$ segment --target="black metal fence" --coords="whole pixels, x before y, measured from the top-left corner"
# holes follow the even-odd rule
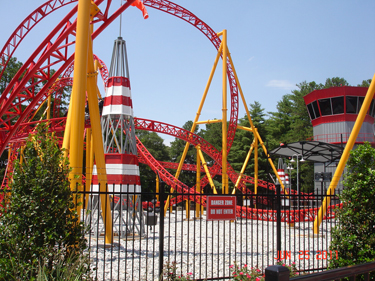
[[[251,202],[249,206],[240,208],[242,215],[235,220],[207,220],[206,213],[198,203],[201,194],[188,194],[192,201],[187,206],[184,201],[176,205],[163,216],[164,203],[168,196],[178,197],[188,195],[176,193],[170,194],[161,188],[160,193],[133,192],[118,190],[111,192],[88,192],[83,194],[83,198],[87,198],[81,212],[81,217],[88,229],[86,235],[89,245],[89,253],[94,277],[98,280],[159,280],[163,274],[174,273],[178,276],[189,275],[191,279],[202,280],[216,280],[231,279],[231,265],[257,267],[263,271],[266,267],[277,263],[286,264],[295,264],[298,270],[308,272],[320,271],[326,268],[330,259],[338,258],[336,252],[330,250],[331,230],[335,223],[335,219],[325,219],[321,225],[319,234],[313,234],[313,220],[322,199],[321,195],[307,198],[297,195],[287,195],[263,194],[242,196],[234,195],[240,204]],[[269,206],[255,209],[255,204],[262,201],[271,202]],[[150,198],[157,198],[161,205],[152,204]],[[106,210],[111,210],[111,215],[103,214],[101,205]],[[100,196],[108,196],[110,201],[100,200]],[[110,235],[106,226],[110,225],[113,231]],[[214,198],[221,195],[209,195]],[[109,238],[113,243],[106,243]],[[303,211],[299,213],[297,207]]]

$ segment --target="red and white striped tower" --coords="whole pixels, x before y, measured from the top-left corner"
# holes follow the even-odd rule
[[[106,86],[106,97],[104,98],[101,122],[105,157],[108,186],[108,192],[124,192],[127,194],[118,195],[121,200],[114,200],[117,204],[117,209],[123,209],[129,213],[128,215],[121,215],[122,218],[120,224],[124,223],[125,230],[121,230],[120,236],[134,232],[134,226],[139,235],[144,235],[143,213],[140,194],[141,190],[140,176],[136,143],[131,92],[125,41],[120,37],[115,40],[108,80]],[[93,190],[98,189],[97,173],[98,172],[94,166],[93,175]]]
[[[282,158],[279,158],[278,163],[278,167],[277,172],[284,186],[285,186],[285,175],[284,166]]]
[[[290,188],[289,174],[286,172],[285,175],[285,188]]]

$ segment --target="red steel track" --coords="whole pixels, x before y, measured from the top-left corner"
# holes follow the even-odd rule
[[[0,155],[10,143],[17,147],[34,128],[36,123],[31,121],[31,117],[45,99],[63,87],[72,83],[70,76],[73,70],[75,35],[77,5],[76,5],[50,33],[30,56],[3,92],[0,98]],[[14,52],[26,36],[42,19],[63,6],[77,2],[77,0],[50,0],[31,13],[15,30],[1,51],[0,56],[1,77],[9,62]],[[194,145],[201,145],[201,149],[216,162],[211,168],[212,176],[221,174],[221,153],[204,139],[181,128],[160,122],[137,118],[135,121],[137,129],[164,133],[188,141]],[[205,23],[191,12],[176,4],[166,0],[144,0],[144,5],[157,9],[177,17],[187,22],[196,28],[206,36],[218,51],[221,41],[216,33]],[[188,195],[195,192],[194,187],[190,188],[173,177],[148,151],[138,139],[137,143],[140,161],[149,165],[154,171],[159,173],[161,179],[181,193],[186,193],[190,200],[205,203],[205,197]],[[228,60],[227,75],[230,87],[231,107],[228,130],[228,153],[234,140],[238,118],[238,89],[233,70]],[[134,0],[127,1],[116,11],[112,15],[108,14],[111,1],[107,0],[107,4],[104,14],[100,13],[95,19],[97,27],[92,37],[94,39],[127,8]],[[237,212],[238,216],[261,220],[275,221],[275,211],[269,211],[238,207]],[[309,209],[297,214],[292,211],[283,212],[282,219],[289,222],[295,221],[312,220],[316,213],[316,209]],[[59,132],[65,131],[65,118],[55,118],[50,121],[50,127],[52,131]],[[245,176],[242,181],[239,188],[245,193],[250,193],[245,183],[254,183],[253,177]],[[228,169],[228,176],[232,182],[236,182],[238,175],[229,164]],[[274,185],[261,180],[257,183],[262,187],[274,189]],[[108,72],[105,67],[100,70],[104,81],[108,80]],[[184,198],[180,196],[170,201],[173,205]],[[202,180],[202,187],[209,183],[205,176]],[[98,0],[94,3],[99,6],[105,0]],[[58,68],[53,76],[51,71],[54,67]],[[58,110],[58,102],[53,110],[55,114]],[[327,218],[333,217],[332,213],[328,213]],[[58,77],[64,77],[56,83]],[[57,94],[54,99],[60,100]],[[172,164],[168,164],[170,168]]]

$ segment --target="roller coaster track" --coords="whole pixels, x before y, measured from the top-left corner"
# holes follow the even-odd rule
[[[71,23],[73,16],[76,12],[76,6],[53,30],[45,39],[17,73],[0,98],[0,116],[3,116],[0,120],[1,139],[0,146],[0,154],[4,151],[6,144],[10,142],[13,135],[15,135],[21,123],[27,116],[32,114],[40,105],[43,99],[47,95],[43,95],[65,68],[64,76],[72,72],[73,55],[68,57],[68,47],[74,44],[73,40],[68,40],[70,35],[74,37],[75,22]],[[218,51],[221,41],[215,32],[205,23],[189,11],[180,6],[168,1],[145,1],[145,5],[173,15],[189,23],[199,30],[210,40]],[[40,7],[27,17],[11,36],[3,50],[12,50],[1,57],[8,57],[13,53],[15,49],[31,29],[43,18],[55,10],[64,5],[74,2],[70,1],[66,2],[60,1],[60,5],[56,5],[55,1],[49,1]],[[228,153],[233,142],[238,118],[238,89],[233,71],[228,60],[228,66],[227,71],[231,95],[231,111],[228,132]],[[103,23],[93,34],[93,39],[101,32],[120,14],[128,7],[131,1],[129,1],[117,10],[110,18],[102,17]],[[63,66],[59,68],[49,80],[50,68],[59,63],[63,63]],[[40,91],[36,93],[36,86],[42,83],[46,83]],[[27,103],[28,101],[29,105],[26,110],[22,110],[21,104]],[[51,42],[53,38],[59,31],[60,33],[55,42]],[[25,71],[26,73],[21,81],[17,81]],[[95,2],[98,6],[103,1],[99,0]],[[203,183],[208,183],[207,179],[203,178]],[[10,43],[18,39],[16,44]],[[50,12],[40,12],[47,10],[48,7]],[[21,95],[24,91],[28,95]],[[29,81],[33,81],[33,83],[26,84]],[[219,170],[217,165],[214,170]],[[37,63],[33,62],[37,59]]]
[[[41,43],[13,78],[0,97],[0,154],[2,154],[7,145],[21,143],[35,126],[35,122],[29,122],[35,112],[46,98],[64,85],[71,83],[70,76],[73,70],[74,53],[70,49],[74,49],[76,21],[74,17],[78,7],[74,7]],[[24,38],[42,19],[63,6],[77,1],[51,0],[39,7],[22,22],[13,33],[1,51],[0,55],[1,77],[5,70],[14,52]],[[154,131],[175,136],[196,145],[200,144],[203,151],[216,162],[211,168],[213,176],[221,173],[221,153],[200,137],[178,127],[155,121],[137,118],[136,123],[137,129]],[[165,0],[145,0],[144,4],[177,17],[189,23],[203,33],[212,43],[218,51],[221,41],[215,32],[205,23],[189,11],[180,6]],[[234,140],[238,118],[238,87],[230,63],[228,63],[227,74],[230,88],[231,106],[230,119],[228,129],[228,153]],[[152,157],[142,144],[138,141],[138,148],[141,158],[159,172],[163,171],[162,179],[172,185],[177,185],[177,191],[186,194],[195,192],[195,188],[190,188],[178,181],[166,171],[162,164]],[[105,14],[99,14],[95,20],[99,24],[92,37],[94,39],[127,8],[133,0],[126,2],[110,16],[108,16],[109,6],[111,1],[107,1],[107,8]],[[65,125],[65,118],[53,118],[50,122],[50,129],[56,132],[63,132]],[[238,214],[247,217],[251,217],[255,214],[263,214],[262,211],[239,207]],[[245,189],[245,182],[254,183],[253,178],[245,176],[241,182],[240,189],[245,193],[251,192]],[[234,183],[239,175],[228,165],[228,176]],[[205,196],[200,197],[187,195],[190,200],[201,202],[205,200]],[[274,185],[259,180],[259,186],[274,189]],[[105,81],[109,76],[104,67],[101,71]],[[202,186],[208,183],[207,178],[202,178]],[[105,0],[96,0],[94,4],[99,5]],[[54,66],[58,67],[53,76],[51,71]],[[256,215],[257,219],[262,219],[262,216]],[[58,77],[64,77],[59,82]],[[293,217],[300,217],[287,213]]]
[[[73,17],[76,13],[77,7],[74,7],[43,41],[23,65],[3,92],[0,98],[0,128],[1,132],[0,149],[0,155],[4,150],[6,145],[16,132],[18,127],[24,120],[29,115],[38,108],[43,95],[47,90],[62,73],[66,69],[70,66],[74,58],[74,54],[68,57],[68,48],[74,45],[75,28],[76,24]],[[30,30],[45,17],[60,7],[67,4],[73,3],[74,1],[49,1],[37,9],[25,19],[21,25],[17,28],[5,45],[0,55],[2,59],[3,67],[5,69],[11,55]],[[211,28],[196,16],[184,8],[169,1],[161,1],[147,0],[144,4],[182,19],[192,25],[203,33],[212,42],[216,49],[219,48],[221,40]],[[228,78],[230,87],[231,105],[231,111],[228,132],[228,152],[234,139],[238,117],[238,89],[233,71],[228,62]],[[101,17],[101,25],[97,28],[92,37],[94,39],[116,18],[127,8],[132,1],[128,1],[109,17]],[[52,67],[61,64],[63,65],[50,77]],[[95,5],[99,5],[104,0],[97,0]],[[22,109],[22,105],[28,104],[26,109]],[[41,88],[37,88],[44,84]]]

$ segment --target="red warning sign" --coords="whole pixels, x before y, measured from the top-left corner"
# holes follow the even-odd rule
[[[234,196],[207,196],[206,205],[207,203],[206,214],[206,219],[209,220],[236,220],[236,197]]]

